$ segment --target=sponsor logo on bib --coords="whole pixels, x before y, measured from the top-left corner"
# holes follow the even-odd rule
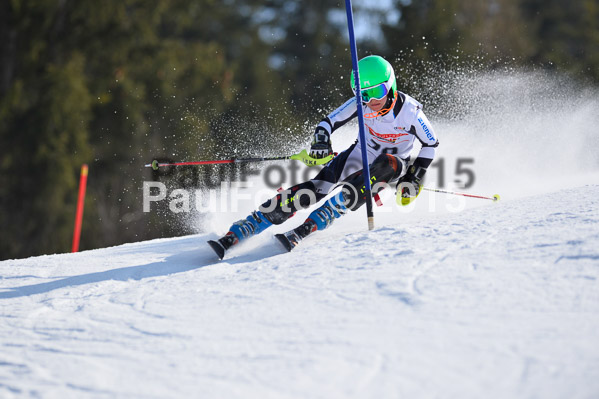
[[[386,142],[395,143],[397,142],[399,138],[403,137],[408,135],[408,133],[385,133],[387,134],[379,133],[375,132],[372,128],[368,127],[370,133],[376,138]]]

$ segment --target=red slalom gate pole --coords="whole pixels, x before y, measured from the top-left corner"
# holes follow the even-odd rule
[[[88,164],[83,164],[81,168],[77,206],[75,222],[73,237],[72,248],[72,252],[78,252],[80,239],[83,212],[85,196],[87,179],[88,173]]]

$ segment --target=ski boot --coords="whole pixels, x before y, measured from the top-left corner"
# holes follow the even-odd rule
[[[322,206],[311,213],[303,224],[292,230],[283,234],[276,234],[275,236],[288,252],[298,245],[300,241],[315,231],[325,229],[336,219],[347,213],[348,209],[345,204],[343,191],[341,191],[327,201]]]
[[[208,243],[222,261],[227,250],[242,241],[265,230],[273,224],[270,221],[266,219],[260,211],[254,211],[245,219],[235,222],[230,228],[226,235],[216,240],[209,240]]]

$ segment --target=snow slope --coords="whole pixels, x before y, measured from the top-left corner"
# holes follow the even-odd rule
[[[293,253],[284,253],[271,235],[301,223],[307,212],[300,213],[287,223],[270,229],[217,262],[204,241],[225,232],[232,221],[245,216],[256,204],[241,203],[238,210],[213,213],[211,220],[190,213],[188,222],[204,233],[189,237],[149,241],[84,252],[0,262],[0,398],[398,398],[599,398],[599,95],[595,89],[577,87],[552,76],[516,73],[432,77],[429,90],[438,90],[438,103],[449,120],[432,120],[440,139],[439,156],[445,159],[444,188],[453,189],[459,159],[468,159],[477,179],[470,192],[488,195],[499,193],[503,199],[498,204],[424,192],[410,208],[395,207],[392,190],[383,191],[384,206],[375,210],[376,230],[367,232],[363,208],[336,221],[329,229],[307,239]],[[355,139],[355,129],[350,126],[332,136],[335,150],[342,150]],[[427,186],[441,186],[439,168],[427,172]],[[257,181],[253,193],[265,189]]]
[[[397,398],[599,398],[599,180],[594,184],[473,207],[462,212],[429,214],[425,220],[413,216],[377,214],[377,229],[366,232],[363,212],[350,214],[329,229],[304,241],[293,253],[284,253],[269,231],[218,263],[204,241],[215,234],[149,241],[78,253],[0,262],[0,397],[87,398]]]

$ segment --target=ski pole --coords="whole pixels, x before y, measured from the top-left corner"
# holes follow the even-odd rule
[[[150,164],[146,164],[145,167],[151,167],[154,171],[161,167],[174,166],[204,165],[221,164],[228,164],[250,162],[263,162],[268,161],[289,160],[289,159],[301,161],[308,166],[314,166],[326,164],[336,155],[334,154],[324,158],[318,159],[310,157],[305,149],[300,152],[300,153],[287,156],[269,157],[241,158],[236,158],[221,160],[198,161],[180,162],[162,163],[157,160],[153,160]]]
[[[466,197],[484,199],[491,200],[495,202],[500,200],[500,196],[497,194],[493,195],[493,197],[482,196],[478,195],[474,195],[463,193],[450,191],[446,190],[436,189],[426,187],[422,187],[422,190],[430,191],[433,192],[449,194],[453,195],[457,195]]]
[[[223,164],[239,163],[248,162],[258,162],[280,160],[286,160],[290,158],[287,156],[280,156],[282,157],[260,158],[250,158],[230,159],[220,160],[198,161],[180,162],[162,163],[157,160],[153,160],[151,164],[146,164],[145,167],[150,167],[155,170],[161,167],[176,166],[204,165]]]

